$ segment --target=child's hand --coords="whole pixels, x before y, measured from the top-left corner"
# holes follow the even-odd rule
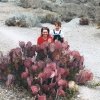
[[[55,43],[58,41],[56,38]]]

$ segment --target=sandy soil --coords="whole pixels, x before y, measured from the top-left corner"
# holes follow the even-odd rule
[[[97,78],[99,82],[100,80],[100,70],[99,72],[100,66],[100,29],[97,29],[97,27],[95,25],[91,24],[87,26],[81,26],[78,24],[79,20],[79,18],[76,18],[67,23],[63,22],[62,23],[62,31],[63,31],[65,36],[65,40],[68,41],[68,42],[70,46],[70,50],[75,50],[79,51],[81,55],[84,55],[85,60],[84,62],[85,68],[93,72],[95,78]],[[39,27],[27,28],[13,27],[9,27],[5,25],[4,24],[5,20],[7,17],[7,16],[16,11],[16,12],[20,11],[24,11],[28,12],[24,8],[18,7],[10,2],[11,3],[2,3],[0,2],[0,38],[0,52],[1,50],[4,54],[8,54],[6,53],[13,48],[17,47],[20,40],[21,41],[26,41],[24,42],[30,41],[34,44],[36,44],[37,38],[40,34],[40,29]],[[78,96],[79,100],[100,100],[100,88],[89,88],[85,86],[79,86],[79,94]],[[54,27],[52,24],[46,23],[41,25],[46,26],[50,28],[51,29],[55,28]],[[80,99],[81,98],[83,99]]]

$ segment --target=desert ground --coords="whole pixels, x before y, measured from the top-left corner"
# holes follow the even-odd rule
[[[68,41],[68,42],[70,46],[70,50],[74,50],[79,51],[80,54],[84,56],[85,60],[84,62],[85,68],[86,69],[90,70],[94,75],[94,78],[96,82],[100,81],[100,45],[100,29],[97,29],[97,27],[95,24],[91,23],[88,25],[79,25],[79,18],[74,18],[76,19],[72,19],[70,22],[64,23],[66,22],[62,22],[62,31],[63,31],[65,36],[65,40]],[[26,11],[27,13],[29,9],[24,10],[26,9],[17,6],[12,3],[13,2],[6,3],[0,2],[0,51],[1,51],[6,55],[11,49],[19,46],[19,41],[23,41],[27,42],[30,41],[34,44],[38,43],[37,42],[37,38],[40,36],[40,32],[41,28],[39,27],[23,28],[19,27],[15,27],[11,26],[9,27],[5,25],[5,21],[8,16],[12,13],[16,11],[17,12]],[[90,88],[86,86],[79,86],[79,93],[77,97],[80,100],[100,100],[100,88],[99,86],[95,88]],[[53,27],[55,26],[49,23],[44,23],[46,24],[42,24],[42,26],[45,26],[50,28],[51,29],[55,28]],[[0,92],[0,98],[5,95],[2,95],[3,92]],[[7,99],[0,99],[1,100],[5,100]],[[0,90],[1,91],[2,91],[2,87]],[[5,91],[4,89],[3,91]],[[15,100],[14,98],[13,100]]]

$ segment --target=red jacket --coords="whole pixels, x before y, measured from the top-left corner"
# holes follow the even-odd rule
[[[53,40],[51,36],[49,35],[45,41],[41,36],[40,36],[37,41],[38,46],[39,45],[46,41],[48,41],[48,39],[51,39],[53,43]]]

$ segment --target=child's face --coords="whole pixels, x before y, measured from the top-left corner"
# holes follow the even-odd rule
[[[62,26],[58,26],[56,23],[55,28],[55,30],[58,31],[61,27]]]

